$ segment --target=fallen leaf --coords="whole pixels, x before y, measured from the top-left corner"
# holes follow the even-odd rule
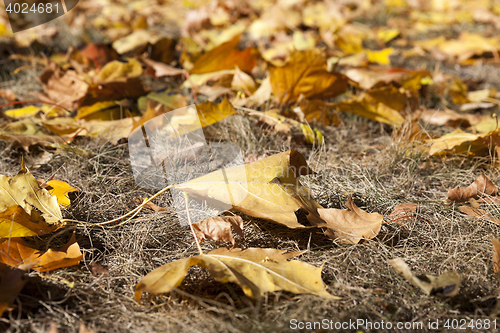
[[[421,113],[420,118],[423,121],[427,123],[441,126],[460,127],[466,128],[477,124],[482,120],[482,116],[478,115],[468,114],[461,114],[449,109],[443,111],[429,110],[425,110]]]
[[[144,207],[152,210],[156,212],[156,213],[161,212],[169,212],[170,210],[166,208],[162,207],[159,206],[150,201],[144,205]],[[136,204],[139,205],[143,203],[146,198],[137,197],[133,199]]]
[[[414,213],[418,212],[417,211],[418,204],[416,203],[404,203],[395,206],[389,217],[396,217],[403,214]]]
[[[0,98],[7,100],[8,102],[12,102],[17,100],[17,98],[14,92],[10,89],[0,89]]]
[[[429,77],[432,75],[427,71],[421,70],[417,71],[398,68],[393,68],[389,69],[375,66],[370,66],[366,68],[354,68],[346,70],[345,75],[353,81],[359,84],[360,88],[365,89],[371,89],[378,86],[392,83],[411,91],[416,91],[420,89],[422,78]]]
[[[497,187],[493,184],[488,176],[481,174],[472,184],[466,187],[456,187],[452,189],[448,190],[448,198],[447,200],[455,202],[467,202],[471,198],[478,199],[481,197],[486,196],[497,195],[498,191]]]
[[[270,65],[269,69],[271,85],[276,101],[281,104],[297,101],[302,94],[306,98],[329,98],[334,97],[343,93],[347,90],[347,78],[343,75],[339,73],[328,73],[326,60],[322,52],[316,49],[302,51],[295,51],[291,54],[288,63],[283,66]]]
[[[135,289],[135,295],[138,303],[143,292],[158,293],[169,293],[179,286],[185,277],[190,267],[196,265],[206,268],[217,281],[224,283],[230,282],[239,284],[246,295],[252,298],[258,298],[269,292],[275,292],[281,290],[299,294],[312,294],[329,299],[339,299],[327,292],[326,287],[321,278],[321,269],[296,260],[286,261],[304,252],[286,252],[282,250],[255,248],[226,250],[226,248],[219,248],[208,253],[171,262],[154,270],[144,277],[137,285]]]
[[[236,66],[235,71],[232,82],[231,83],[231,87],[239,90],[250,95],[257,89],[254,81],[252,77],[244,72],[242,71]]]
[[[398,128],[403,124],[405,120],[401,113],[404,109],[406,105],[406,99],[405,95],[400,93],[396,88],[391,85],[386,87],[373,89],[360,95],[354,100],[335,103],[335,105],[340,111],[353,113],[374,120],[394,126]]]
[[[419,288],[427,294],[431,296],[436,295],[451,297],[457,295],[461,284],[461,279],[459,274],[455,272],[446,272],[438,276],[427,274],[417,276],[413,274],[407,264],[400,258],[390,259],[389,262],[397,272],[415,286]]]
[[[0,262],[0,318],[6,310],[11,307],[19,293],[23,288],[28,279],[25,275],[25,272],[28,268],[23,267],[23,269],[10,267]]]
[[[231,226],[240,237],[244,238],[243,229],[243,219],[239,216],[216,216],[216,217],[207,219],[196,223],[193,226],[197,236],[198,240],[200,243],[206,239],[212,239],[218,241],[224,241],[231,242],[232,245],[235,246],[235,240],[232,233]]]
[[[239,51],[237,47],[240,39],[241,35],[237,35],[233,39],[218,46],[207,52],[197,59],[190,71],[190,74],[203,74],[225,70],[234,69],[237,65],[243,72],[250,72],[255,65],[256,62],[253,56],[253,51],[251,47],[249,47],[242,51]]]
[[[387,48],[385,49],[376,51],[372,50],[365,50],[369,62],[371,63],[375,63],[385,65],[390,65],[390,61],[389,56],[394,52],[394,48]]]
[[[320,124],[327,126],[338,126],[341,122],[339,117],[335,111],[335,104],[331,103],[326,103],[320,100],[312,100],[304,99],[299,102],[300,108],[304,115],[306,121],[311,122],[309,123],[316,121]]]
[[[41,108],[37,106],[31,105],[21,108],[4,111],[5,115],[6,115],[11,118],[15,119],[19,119],[28,118],[34,116],[40,112],[42,112]]]
[[[495,146],[500,146],[500,129],[486,133],[473,134],[465,132],[457,128],[456,130],[441,137],[433,140],[429,152],[430,155],[443,155],[449,153],[464,153],[470,155],[476,155],[480,156],[487,155],[492,152]]]
[[[68,193],[73,192],[80,191],[62,180],[49,180],[44,184],[48,187],[44,187],[49,191],[50,195],[58,197],[56,198],[61,208],[66,209],[71,203],[70,199],[67,195]]]
[[[494,273],[500,273],[500,242],[498,239],[494,238],[492,238],[493,250],[493,265]]]
[[[498,225],[500,225],[500,219],[499,219],[495,217],[490,213],[478,208],[475,208],[467,206],[462,206],[458,207],[460,211],[470,216],[476,217],[488,220],[489,221]]]
[[[146,58],[142,58],[142,61],[147,65],[152,68],[155,72],[155,77],[160,78],[158,77],[173,76],[181,75],[185,72],[184,71],[183,69],[176,68],[172,66]]]
[[[272,92],[271,82],[269,75],[262,81],[262,83],[257,89],[251,96],[237,102],[233,102],[233,105],[243,106],[243,105],[248,107],[259,106],[270,100]]]
[[[8,208],[0,213],[0,239],[14,237],[23,237],[36,236],[46,234],[56,230],[57,226],[47,224],[37,211],[33,209],[30,216],[21,206],[15,205]]]
[[[158,114],[164,113],[170,111],[186,107],[187,98],[181,94],[171,91],[167,90],[158,92],[155,91],[151,92],[145,96],[140,97],[138,100],[138,106],[140,111],[144,113],[148,110],[148,104],[151,108],[156,110]]]
[[[346,203],[347,209],[318,209],[318,213],[321,218],[326,224],[327,229],[324,233],[329,237],[342,243],[352,244],[356,244],[362,239],[372,239],[380,233],[383,217],[380,213],[368,213],[357,207],[351,197],[349,196]]]
[[[57,224],[62,218],[62,214],[57,201],[57,197],[50,195],[48,191],[40,187],[36,179],[25,166],[23,161],[21,170],[16,176],[11,177],[0,175],[0,211],[4,211],[10,207],[17,205],[21,206],[28,214],[31,214],[31,206],[35,207],[42,212],[42,216],[48,224]]]
[[[308,166],[303,155],[293,149],[286,152],[278,154],[244,165],[218,170],[185,183],[173,187],[180,191],[186,191],[194,198],[202,201],[208,199],[227,207],[232,207],[236,210],[255,217],[271,220],[291,228],[307,228],[298,222],[295,212],[302,207],[294,198],[299,197],[304,201],[304,205],[313,210],[322,207],[312,199],[307,189],[299,184],[297,178],[302,175],[312,174],[312,170]]]
[[[58,68],[55,70],[49,69],[44,71],[40,76],[40,80],[44,89],[44,93],[37,95],[44,102],[53,103],[71,111],[74,110],[81,105],[84,100],[90,86],[89,83],[85,82],[75,71],[71,70],[64,72]]]
[[[46,251],[41,251],[31,247],[21,238],[11,238],[0,243],[0,263],[4,263],[11,266],[26,265],[34,264],[32,269],[39,272],[45,272],[64,267],[67,267],[77,265],[83,258],[80,248],[75,238],[75,234],[74,233],[68,243],[62,248],[58,250],[49,249]]]

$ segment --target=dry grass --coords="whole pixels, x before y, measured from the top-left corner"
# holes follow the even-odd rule
[[[319,231],[294,231],[269,222],[244,216],[246,238],[240,241],[240,247],[268,247],[292,250],[311,249],[300,259],[318,267],[324,263],[323,278],[332,294],[342,297],[341,301],[327,301],[314,296],[277,293],[258,301],[248,299],[236,285],[216,283],[203,269],[192,268],[179,291],[171,295],[146,296],[141,306],[133,299],[133,287],[146,273],[165,263],[196,254],[196,248],[187,227],[180,227],[173,216],[143,212],[131,222],[117,229],[76,227],[77,240],[87,256],[80,266],[49,273],[50,279],[37,277],[27,285],[16,301],[17,309],[0,320],[0,327],[9,332],[45,332],[54,320],[62,331],[76,332],[80,321],[99,332],[147,331],[232,332],[263,331],[284,332],[290,330],[290,320],[317,321],[324,318],[336,321],[346,321],[362,318],[373,321],[424,321],[439,318],[488,318],[495,308],[498,282],[492,272],[490,239],[499,235],[498,227],[488,222],[469,218],[458,212],[455,206],[445,206],[441,201],[449,187],[469,184],[483,171],[499,184],[499,170],[490,167],[487,160],[441,159],[429,158],[392,139],[379,125],[356,117],[346,116],[342,127],[325,129],[328,144],[318,149],[296,147],[306,154],[318,174],[303,179],[319,202],[326,207],[343,207],[347,195],[353,195],[357,204],[367,211],[377,211],[387,216],[396,204],[406,202],[420,203],[420,215],[430,223],[414,218],[384,225],[378,238],[356,245],[339,245],[323,236]],[[128,159],[127,144],[114,146],[81,139],[76,145],[92,153],[91,159],[69,152],[58,152],[46,165],[32,171],[38,179],[54,176],[80,189],[78,200],[64,215],[69,218],[95,223],[119,216],[135,207],[133,197],[152,195],[135,185]],[[455,270],[463,276],[463,286],[458,296],[451,299],[427,296],[397,275],[386,260],[401,256],[415,272],[436,273]],[[283,142],[259,130],[252,119],[237,118],[223,126],[219,138],[237,143],[250,153],[276,152],[291,148]],[[2,172],[13,174],[18,170],[22,152],[14,148],[2,151]],[[226,244],[209,241],[201,245],[206,251]],[[70,288],[56,279],[75,281],[75,288]],[[168,205],[168,198],[159,198],[157,204]],[[492,214],[498,214],[498,207],[488,206]],[[71,233],[70,227],[61,241]]]

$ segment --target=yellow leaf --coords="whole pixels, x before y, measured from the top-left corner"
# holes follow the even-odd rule
[[[278,103],[286,104],[297,100],[302,95],[306,98],[327,98],[334,97],[346,91],[347,87],[347,78],[343,75],[339,73],[328,73],[326,60],[322,52],[316,49],[304,51],[296,51],[291,54],[289,62],[285,65],[281,67],[273,65],[269,65],[271,84],[274,95]]]
[[[57,229],[57,226],[47,224],[44,219],[40,216],[36,210],[32,210],[30,216],[21,206],[15,205],[8,208],[0,213],[0,238],[21,237],[26,237],[42,235],[53,231]]]
[[[301,110],[304,114],[305,118],[308,122],[318,121],[317,122],[323,125],[329,126],[333,125],[337,126],[340,124],[340,120],[336,113],[334,112],[335,106],[333,103],[326,103],[320,100],[311,100],[303,99],[299,104]]]
[[[340,111],[354,113],[367,118],[385,123],[394,126],[399,127],[404,123],[404,118],[400,112],[403,111],[406,104],[406,99],[404,95],[399,92],[393,85],[379,89],[373,89],[361,95],[355,100],[344,102],[340,102],[335,104]]]
[[[377,37],[385,43],[386,43],[397,37],[400,33],[401,32],[397,29],[390,29],[384,28],[386,29],[379,30],[377,33]]]
[[[473,134],[465,132],[457,128],[456,130],[437,139],[434,139],[430,148],[430,155],[439,155],[447,153],[463,153],[479,155],[486,155],[493,150],[495,146],[500,146],[500,130],[497,130],[486,133]]]
[[[390,65],[390,61],[389,56],[393,53],[394,49],[392,48],[387,48],[379,51],[367,50],[365,50],[367,56],[370,63],[376,63],[384,65]]]
[[[234,88],[238,89],[250,95],[251,94],[256,90],[256,85],[252,77],[239,69],[240,68],[236,67],[232,82],[231,83],[231,87]]]
[[[102,101],[89,106],[85,106],[79,107],[75,119],[98,120],[113,120],[120,119],[120,113],[124,113],[122,109],[117,102],[113,101]]]
[[[73,234],[68,243],[62,248],[58,250],[49,249],[45,251],[41,251],[31,247],[21,238],[11,238],[0,243],[0,262],[4,263],[11,266],[27,265],[34,264],[33,270],[40,272],[45,272],[64,267],[68,267],[78,264],[83,258],[80,248]]]
[[[140,62],[136,59],[128,59],[128,62],[124,63],[116,60],[110,62],[103,67],[99,73],[94,79],[94,84],[102,84],[112,82],[126,82],[128,79],[137,77],[142,74],[142,66]]]
[[[306,263],[295,260],[287,260],[299,255],[304,252],[286,252],[282,250],[254,248],[228,250],[224,248],[219,248],[208,253],[175,261],[162,266],[154,270],[144,277],[137,285],[135,289],[135,296],[139,303],[142,292],[159,293],[168,293],[178,287],[185,277],[189,268],[196,265],[206,268],[217,281],[224,283],[237,283],[247,296],[254,298],[260,297],[269,292],[274,292],[282,290],[298,294],[312,294],[329,299],[339,299],[327,292],[326,287],[321,278],[321,269]]]
[[[57,180],[50,180],[45,183],[48,185],[53,189],[49,190],[50,194],[57,197],[57,200],[61,208],[67,208],[70,204],[71,203],[69,198],[66,194],[70,192],[80,191],[63,181]]]
[[[26,107],[10,110],[4,111],[4,112],[8,117],[16,119],[21,119],[30,117],[35,115],[39,112],[42,111],[41,108],[33,105],[31,105]]]
[[[202,127],[205,127],[211,125],[228,117],[235,114],[235,110],[229,101],[225,98],[220,104],[217,104],[209,101],[196,105],[198,116]]]
[[[138,29],[129,35],[116,40],[112,43],[112,47],[120,54],[123,54],[136,49],[141,46],[146,46],[149,42],[152,37],[149,32],[143,29]]]
[[[188,79],[180,86],[183,88],[192,88],[192,84],[196,87],[203,85],[210,81],[215,81],[229,77],[234,75],[235,70],[222,70],[220,71],[212,72],[204,74],[194,74],[190,75]]]
[[[0,175],[0,211],[3,211],[12,206],[19,205],[29,214],[31,214],[31,206],[35,207],[42,212],[42,216],[48,223],[53,224],[58,223],[63,217],[55,196],[51,196],[48,191],[40,187],[36,179],[23,164],[17,176],[11,177]]]
[[[303,203],[312,210],[322,207],[311,199],[309,191],[298,183],[298,176],[312,173],[302,155],[295,150],[291,150],[262,159],[249,164],[218,170],[185,183],[174,186],[176,190],[188,192],[195,199],[205,199],[221,203],[251,216],[271,220],[291,228],[305,228],[305,226],[299,223],[295,212],[302,207],[297,201],[298,197]]]

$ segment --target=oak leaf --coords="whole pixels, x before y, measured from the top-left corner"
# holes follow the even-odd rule
[[[292,252],[286,253],[282,250],[256,248],[227,250],[226,248],[219,248],[208,253],[171,262],[154,270],[144,277],[136,286],[135,295],[138,303],[143,292],[158,293],[169,293],[179,286],[185,277],[190,267],[196,265],[206,268],[217,281],[224,283],[230,282],[239,284],[246,295],[252,298],[258,298],[269,292],[273,292],[282,290],[300,294],[314,294],[329,299],[339,299],[327,292],[321,277],[321,269],[306,263],[295,260],[286,261],[301,254],[304,252]]]

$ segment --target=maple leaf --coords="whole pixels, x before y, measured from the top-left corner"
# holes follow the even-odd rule
[[[339,299],[327,292],[321,277],[321,269],[296,260],[286,261],[305,252],[286,252],[282,250],[274,249],[249,248],[244,250],[240,249],[233,249],[219,248],[208,253],[171,262],[154,270],[144,277],[136,286],[135,295],[138,303],[143,292],[158,293],[169,293],[179,286],[185,277],[190,267],[196,265],[206,268],[217,281],[225,283],[230,282],[239,284],[246,295],[252,298],[258,298],[269,292],[274,292],[282,290],[300,294],[314,294],[329,299]]]
[[[51,196],[47,190],[40,187],[36,179],[25,166],[23,161],[22,167],[18,174],[13,177],[0,175],[0,211],[4,211],[10,207],[17,205],[23,208],[29,215],[32,210],[31,206],[35,207],[41,212],[45,221],[51,224],[56,224],[62,220],[62,214],[56,196]]]

